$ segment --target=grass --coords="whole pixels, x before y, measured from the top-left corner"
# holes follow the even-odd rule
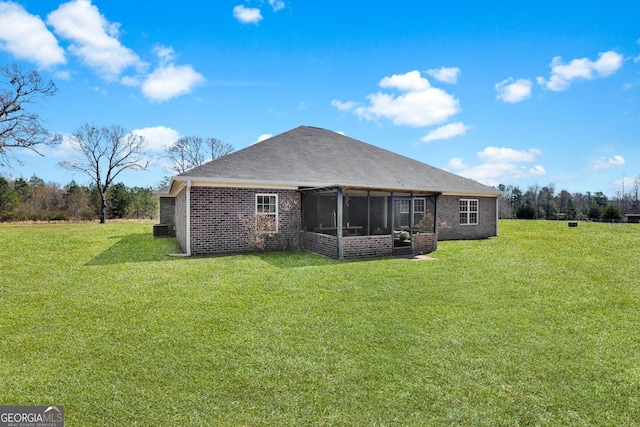
[[[166,254],[179,251],[173,239],[152,239],[150,223],[0,226],[0,403],[6,405],[64,405],[67,426],[115,425],[328,426],[411,426],[438,425],[509,426],[546,425],[638,425],[640,421],[640,269],[638,256],[640,225],[583,223],[572,229],[563,222],[504,221],[500,223],[501,237],[479,241],[440,242],[433,262],[390,258],[343,263],[307,253],[275,253],[217,257],[170,258]]]

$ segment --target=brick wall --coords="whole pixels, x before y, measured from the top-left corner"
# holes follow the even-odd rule
[[[191,254],[227,253],[254,251],[247,242],[243,225],[239,216],[250,219],[255,216],[255,194],[278,194],[279,232],[269,236],[266,250],[299,249],[300,197],[298,192],[290,190],[251,189],[239,188],[200,187],[191,187]]]
[[[162,224],[167,224],[168,228],[168,235],[172,237],[175,236],[175,197],[159,197],[160,214],[159,223]]]
[[[343,254],[343,259],[351,259],[390,256],[393,256],[393,240],[391,235],[373,235],[369,236],[344,236],[342,240]],[[337,237],[325,234],[309,232],[304,232],[304,249],[316,253],[333,258],[337,258]],[[435,251],[436,248],[435,233],[425,233],[423,234],[413,234],[413,253],[427,253]]]
[[[438,199],[438,241],[449,240],[478,239],[490,237],[496,235],[497,226],[496,211],[496,198],[486,197],[462,196],[440,196]],[[478,225],[461,225],[459,216],[460,208],[460,199],[478,199]]]
[[[429,253],[435,251],[437,246],[436,244],[435,233],[413,233],[412,236],[412,250],[414,254],[425,253]]]
[[[303,246],[305,250],[326,256],[332,258],[337,258],[337,237],[335,236],[325,234],[310,232],[303,232]]]
[[[374,257],[389,256],[393,255],[393,240],[391,235],[373,235],[371,236],[347,236],[342,238],[343,254],[343,258],[346,259]]]

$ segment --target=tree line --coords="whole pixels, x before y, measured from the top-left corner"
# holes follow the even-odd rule
[[[500,184],[497,188],[504,192],[499,201],[499,218],[538,219],[562,219],[577,220],[584,219],[614,221],[622,219],[625,214],[640,213],[640,178],[636,178],[632,186],[626,190],[618,191],[612,199],[601,192],[571,193],[564,189],[556,193],[554,183],[542,186],[537,184],[531,185],[524,191],[518,186]]]
[[[100,218],[102,207],[102,199],[96,186],[92,185],[88,186],[81,185],[73,181],[64,186],[51,182],[46,182],[35,175],[28,179],[23,178],[11,179],[0,176],[0,221],[92,221]],[[116,183],[110,187],[105,196],[106,204],[106,219],[152,219],[157,217],[157,208],[158,202],[151,188],[137,187],[128,187],[122,183]]]

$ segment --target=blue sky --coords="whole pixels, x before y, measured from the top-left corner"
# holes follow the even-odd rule
[[[552,183],[571,192],[601,191],[610,196],[623,189],[629,190],[640,169],[640,3],[634,1],[580,3],[574,2],[440,2],[420,1],[316,2],[289,0],[184,1],[142,0],[127,2],[100,0],[18,0],[0,2],[0,64],[18,63],[54,81],[60,91],[38,110],[50,130],[68,135],[85,123],[122,126],[147,138],[149,156],[155,159],[150,170],[121,175],[126,185],[154,186],[169,173],[161,157],[163,147],[181,136],[217,137],[239,149],[259,140],[302,125],[327,128],[490,185],[501,183],[522,186]],[[0,172],[13,177],[34,175],[63,184],[87,179],[55,166],[71,154],[66,144],[44,151],[45,159],[24,151],[14,153],[24,163]]]

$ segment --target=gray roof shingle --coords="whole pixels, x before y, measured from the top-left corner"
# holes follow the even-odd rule
[[[300,187],[325,187],[334,186],[403,191],[490,195],[495,196],[501,194],[499,190],[372,145],[328,130],[313,127],[301,126],[222,157],[180,174],[181,179],[197,178],[211,180],[264,182],[269,183],[294,183]]]

